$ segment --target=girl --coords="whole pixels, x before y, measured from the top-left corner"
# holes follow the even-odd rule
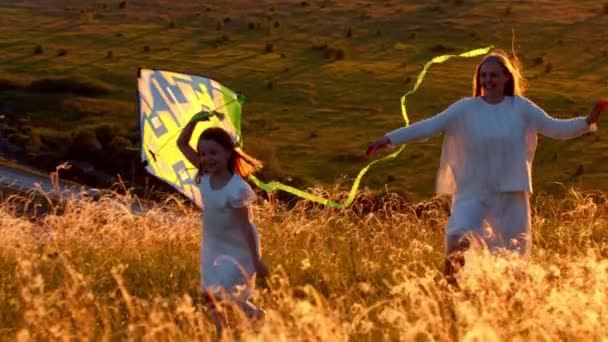
[[[445,247],[446,255],[445,271],[449,278],[456,270],[455,260],[461,267],[464,263],[461,252],[469,246],[470,241],[462,237],[474,235],[479,238],[492,249],[503,248],[515,250],[525,256],[529,253],[531,242],[530,228],[531,224],[529,197],[532,192],[531,173],[538,133],[557,139],[572,138],[594,130],[600,111],[597,105],[588,116],[564,120],[554,119],[524,96],[524,86],[517,59],[511,61],[503,51],[499,50],[486,56],[477,67],[473,81],[473,97],[461,99],[436,116],[391,132],[371,144],[369,148],[373,151],[387,146],[420,141],[442,132],[444,137],[437,181],[437,192],[452,194],[452,208],[446,231]]]
[[[198,167],[196,181],[199,185],[203,201],[204,212],[203,217],[203,234],[201,250],[201,278],[202,290],[221,334],[221,326],[226,323],[216,311],[215,300],[226,298],[238,304],[250,318],[261,318],[263,311],[248,301],[254,286],[254,275],[265,277],[268,271],[266,266],[260,257],[259,241],[255,225],[251,221],[250,205],[255,201],[256,195],[243,178],[247,177],[262,166],[261,162],[247,155],[239,148],[235,146],[229,134],[220,127],[206,128],[199,137],[196,152],[189,144],[192,134],[197,122],[207,120],[206,116],[197,115],[184,128],[178,139],[178,147],[190,162]]]

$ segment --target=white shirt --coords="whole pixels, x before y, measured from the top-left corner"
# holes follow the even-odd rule
[[[396,130],[386,135],[393,145],[425,140],[438,133],[444,134],[440,164],[435,188],[438,193],[452,194],[463,190],[477,192],[508,192],[513,191],[532,192],[531,174],[538,133],[557,139],[566,139],[578,136],[590,130],[583,116],[565,120],[552,118],[530,100],[522,96],[506,96],[503,101],[497,104],[489,104],[480,97],[465,98],[451,105],[444,111],[430,118]]]

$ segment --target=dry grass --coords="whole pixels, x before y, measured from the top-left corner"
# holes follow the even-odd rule
[[[263,253],[271,267],[272,277],[253,297],[268,312],[265,325],[255,328],[236,315],[228,339],[279,340],[486,340],[597,340],[608,337],[608,219],[608,205],[603,194],[584,194],[572,191],[564,198],[534,197],[534,254],[527,263],[513,256],[498,258],[471,252],[467,266],[460,275],[461,291],[449,290],[441,276],[443,228],[447,219],[445,199],[437,198],[421,203],[409,203],[393,194],[378,201],[369,193],[362,193],[352,210],[338,211],[301,202],[289,209],[271,199],[254,207],[263,245]],[[96,202],[84,199],[59,202],[45,216],[30,220],[17,213],[32,199],[17,196],[6,198],[0,209],[0,287],[0,339],[35,340],[213,340],[213,326],[198,298],[200,213],[173,197],[142,215],[132,215],[128,209],[135,198],[109,194]],[[368,213],[370,203],[378,209]]]

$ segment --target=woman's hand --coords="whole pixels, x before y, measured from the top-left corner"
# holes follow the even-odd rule
[[[596,124],[599,118],[600,112],[599,108],[595,107],[594,108],[591,112],[587,117],[585,121],[586,121],[587,125],[589,125]]]
[[[586,121],[588,125],[595,124],[597,124],[597,122],[599,118],[601,112],[607,109],[608,109],[608,100],[599,100],[594,107],[590,114],[587,116]]]
[[[369,144],[366,154],[367,156],[376,154],[379,150],[391,144],[390,140],[386,137],[377,140]]]

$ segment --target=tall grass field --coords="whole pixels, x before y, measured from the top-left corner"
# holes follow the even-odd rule
[[[267,311],[263,324],[250,322],[236,311],[224,336],[229,340],[300,341],[322,340],[329,341],[427,341],[578,340],[600,341],[608,338],[608,201],[603,193],[582,193],[571,190],[559,199],[545,194],[533,198],[533,253],[527,261],[512,255],[492,256],[477,248],[468,252],[466,265],[458,275],[459,290],[447,285],[443,276],[443,229],[447,220],[445,197],[414,203],[390,193],[378,200],[369,193],[362,193],[352,208],[342,211],[301,202],[289,208],[271,199],[260,199],[253,209],[261,238],[263,256],[272,271],[267,281],[259,281],[253,300]],[[17,195],[6,197],[0,208],[0,322],[0,337],[4,340],[34,341],[47,340],[215,341],[215,327],[199,296],[199,253],[201,234],[200,212],[177,198],[170,198],[141,215],[131,214],[128,208],[135,197],[115,194],[93,201],[85,198],[57,201],[49,212],[34,219],[19,214],[32,198]]]

